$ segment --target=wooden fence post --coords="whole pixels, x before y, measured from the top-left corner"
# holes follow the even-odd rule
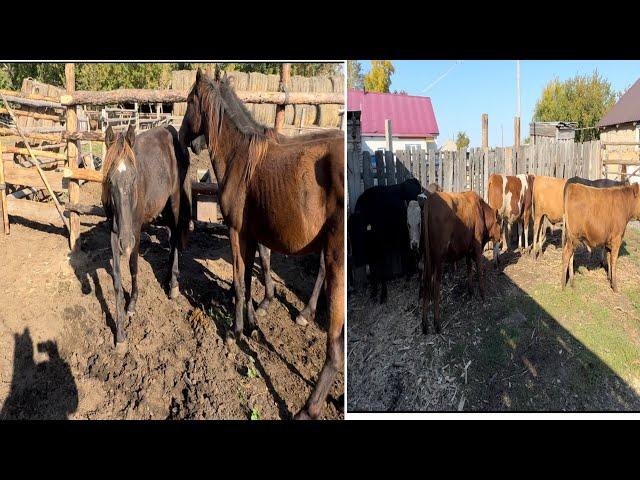
[[[391,120],[386,118],[385,123],[385,128],[386,146],[386,150],[392,152],[393,152],[392,128]]]
[[[78,213],[74,212],[69,212],[70,242],[70,249],[74,250],[80,231],[80,218]],[[75,65],[72,63],[65,63],[65,70],[66,92],[72,94],[75,92]],[[67,166],[74,168],[78,167],[78,150],[76,141],[68,140],[67,145]],[[77,130],[77,114],[75,105],[69,105],[66,110],[66,132],[74,132]],[[74,179],[69,179],[69,203],[76,204],[80,204],[80,188],[79,181]]]
[[[282,92],[286,91],[286,86],[290,79],[290,63],[284,63],[281,65],[280,76],[280,91]],[[276,107],[275,128],[278,132],[284,123],[286,105],[277,105]],[[302,123],[300,127],[303,127]]]
[[[6,187],[4,173],[4,162],[2,157],[3,155],[2,144],[0,141],[0,207],[2,211],[2,218],[3,232],[8,235],[10,233],[10,229],[8,215],[8,209],[6,191]]]

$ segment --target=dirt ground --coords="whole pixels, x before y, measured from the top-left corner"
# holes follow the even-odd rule
[[[258,318],[260,333],[258,340],[249,338],[228,347],[223,340],[234,310],[230,289],[232,277],[230,248],[226,234],[219,229],[197,228],[180,260],[180,295],[174,302],[168,299],[163,282],[169,266],[168,233],[164,227],[153,226],[143,229],[138,279],[140,292],[135,316],[125,325],[130,348],[122,358],[114,350],[114,294],[108,227],[103,218],[82,216],[81,249],[70,255],[67,237],[63,229],[12,217],[11,236],[0,236],[1,263],[0,296],[0,419],[289,419],[305,404],[325,359],[326,317],[323,293],[320,298],[316,320],[301,328],[293,321],[311,293],[318,268],[318,256],[287,257],[274,253],[271,258],[277,295],[266,317]],[[339,374],[321,418],[343,419],[342,400],[344,377]],[[253,300],[260,301],[264,293],[258,262],[254,268]],[[82,187],[83,203],[90,197],[99,205],[98,185]],[[130,277],[127,268],[123,274],[125,291],[130,292]]]
[[[466,266],[462,260],[456,270],[446,269],[443,283],[443,332],[439,335],[423,335],[421,328],[421,305],[418,301],[418,281],[416,275],[408,282],[403,278],[389,283],[389,301],[382,305],[361,290],[350,294],[348,300],[348,411],[617,411],[640,410],[640,230],[628,227],[618,266],[619,294],[611,290],[598,258],[581,247],[575,254],[576,275],[574,288],[560,289],[561,254],[559,233],[551,237],[543,257],[536,262],[527,255],[511,251],[503,255],[501,269],[495,272],[489,262],[493,252],[485,252],[485,264],[487,297],[484,305],[480,299],[474,266],[474,295],[471,299],[466,291]]]

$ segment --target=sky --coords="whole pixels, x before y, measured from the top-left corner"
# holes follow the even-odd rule
[[[514,119],[517,107],[516,82],[516,60],[458,60],[408,61],[392,61],[395,69],[389,91],[404,90],[410,95],[430,96],[440,132],[437,142],[440,146],[448,139],[454,139],[457,131],[465,131],[469,137],[471,147],[481,146],[481,113],[488,113],[490,146],[511,146],[514,142]],[[601,76],[608,80],[615,91],[626,90],[640,77],[640,61],[622,60],[585,61],[541,60],[520,60],[521,136],[523,140],[527,137],[536,102],[547,82],[556,77],[563,81],[578,74],[589,75],[597,69]],[[370,69],[370,61],[361,61],[363,74]]]

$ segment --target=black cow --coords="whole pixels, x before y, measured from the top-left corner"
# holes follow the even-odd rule
[[[418,180],[412,178],[396,185],[372,187],[363,192],[357,200],[353,214],[349,217],[348,228],[353,254],[352,258],[353,266],[357,267],[369,264],[370,268],[372,289],[371,294],[372,298],[377,297],[377,286],[380,281],[382,285],[380,297],[380,303],[386,302],[387,296],[387,289],[386,282],[391,271],[392,252],[400,252],[404,271],[410,275],[411,269],[407,223],[407,205],[412,200],[416,200],[422,189]]]

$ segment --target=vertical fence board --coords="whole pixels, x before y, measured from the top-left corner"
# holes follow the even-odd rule
[[[387,177],[387,185],[393,185],[397,183],[395,168],[394,156],[391,151],[385,151],[384,158],[385,158],[385,162]]]

